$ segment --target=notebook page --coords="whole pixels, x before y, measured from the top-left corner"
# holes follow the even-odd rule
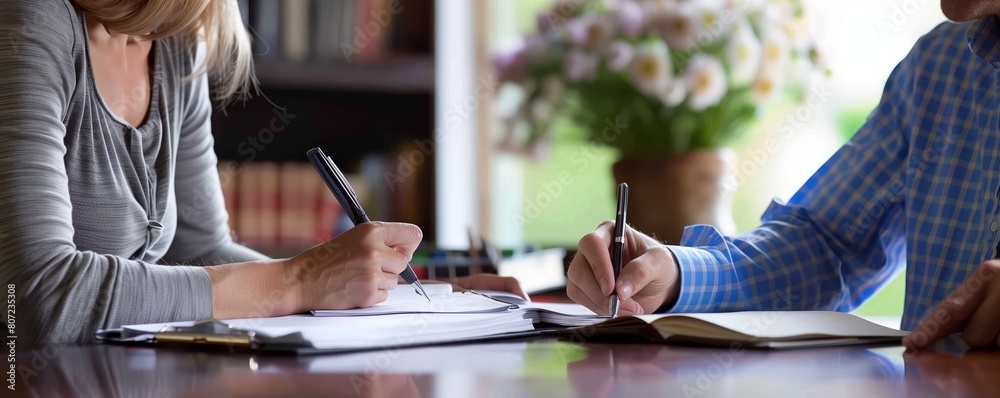
[[[319,317],[350,317],[395,314],[420,314],[433,313],[438,314],[483,313],[507,311],[511,305],[475,294],[457,293],[442,296],[433,296],[431,302],[421,298],[421,301],[409,302],[385,302],[371,307],[345,310],[313,310],[312,315]]]
[[[428,300],[420,295],[411,286],[401,283],[396,288],[389,291],[387,300],[381,303],[375,304],[376,307],[386,305],[421,302],[425,302]],[[423,286],[428,296],[432,298],[439,296],[449,295],[453,293],[452,285],[444,283],[438,284],[424,283]]]
[[[669,326],[671,318],[685,318],[701,320],[745,335],[765,339],[777,339],[831,336],[840,337],[905,337],[907,332],[881,326],[850,314],[830,311],[751,311],[747,312],[697,314],[643,315],[636,317],[648,323],[661,323]]]

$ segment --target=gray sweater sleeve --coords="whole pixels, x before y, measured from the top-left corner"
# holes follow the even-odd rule
[[[64,120],[69,99],[76,89],[81,60],[73,54],[80,44],[72,29],[80,26],[71,7],[65,0],[23,1],[0,0],[0,117],[0,281],[5,289],[11,284],[16,291],[17,318],[16,331],[21,343],[89,341],[96,330],[130,324],[202,319],[212,316],[212,289],[207,273],[201,267],[156,265],[78,249],[74,242],[74,230],[66,167],[64,163],[66,127]],[[202,189],[212,197],[201,221],[189,215],[179,227],[178,235],[182,237],[173,251],[189,253],[191,258],[211,256],[249,259],[259,255],[234,245],[218,225],[225,223],[225,212],[219,208],[218,180],[208,175],[214,161],[205,113],[191,117],[202,124],[185,129],[179,163],[193,162],[178,168],[177,181],[191,180],[177,186],[180,203],[187,203],[191,193]],[[204,95],[201,82],[196,95]],[[193,243],[211,237],[211,242]]]

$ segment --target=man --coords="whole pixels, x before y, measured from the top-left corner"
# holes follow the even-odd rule
[[[739,237],[725,237],[709,225],[687,227],[680,246],[666,246],[639,232],[629,229],[621,277],[614,282],[609,252],[613,224],[607,221],[582,239],[569,271],[568,295],[596,312],[607,313],[609,295],[617,287],[624,315],[660,312],[712,312],[750,310],[853,310],[906,267],[907,296],[901,328],[914,331],[903,343],[911,349],[922,348],[950,334],[961,332],[964,340],[972,347],[997,347],[1000,333],[1000,277],[1000,261],[994,261],[1000,239],[1000,102],[1000,0],[942,0],[942,10],[950,20],[963,23],[943,23],[919,41],[889,77],[881,102],[855,137],[812,176],[787,204],[773,203],[762,217],[763,225]]]

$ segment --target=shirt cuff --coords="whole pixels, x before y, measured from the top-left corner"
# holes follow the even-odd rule
[[[725,257],[722,252],[714,248],[696,248],[681,246],[673,246],[667,245],[667,249],[673,254],[679,268],[679,293],[675,304],[663,312],[672,313],[714,312],[726,295],[723,282],[720,277],[721,267],[730,262]]]

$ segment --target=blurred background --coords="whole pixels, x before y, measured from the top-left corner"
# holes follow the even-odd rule
[[[887,76],[920,36],[945,20],[937,2],[916,0],[766,1],[685,0],[681,2],[649,0],[243,0],[240,10],[253,37],[257,76],[264,96],[217,111],[213,119],[220,173],[236,238],[275,257],[293,254],[350,227],[304,156],[308,149],[321,146],[348,175],[372,219],[415,223],[425,231],[427,263],[441,252],[496,246],[505,256],[541,248],[573,248],[583,235],[613,215],[615,180],[630,182],[635,196],[630,205],[630,223],[670,242],[679,238],[679,228],[669,223],[711,222],[730,234],[751,230],[772,199],[787,200],[808,177],[861,126],[878,101]],[[904,290],[901,276],[857,311],[865,315],[901,315]],[[687,35],[693,45],[670,39]],[[652,168],[652,173],[634,173],[635,167]]]

